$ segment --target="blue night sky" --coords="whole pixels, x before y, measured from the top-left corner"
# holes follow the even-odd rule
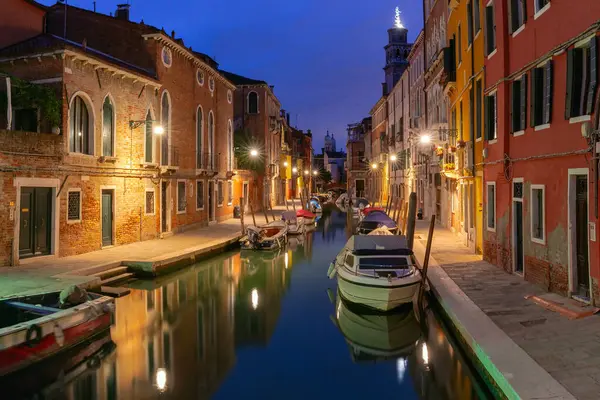
[[[401,7],[403,24],[409,29],[409,40],[414,41],[422,26],[422,0],[304,0],[291,2],[271,0],[131,0],[131,19],[137,22],[141,20],[169,32],[175,29],[177,37],[182,37],[186,45],[214,57],[223,69],[252,78],[264,80],[275,86],[275,93],[286,110],[290,113],[292,125],[304,130],[312,128],[315,151],[320,151],[327,130],[336,134],[337,147],[345,146],[346,124],[358,121],[366,116],[381,94],[381,84],[384,80],[383,68],[385,61],[383,47],[387,41],[387,29],[393,25],[395,6]],[[107,14],[116,10],[116,5],[125,0],[97,0],[97,11]],[[93,9],[93,0],[68,0],[68,4],[89,9]],[[38,0],[45,5],[55,4],[54,0]]]

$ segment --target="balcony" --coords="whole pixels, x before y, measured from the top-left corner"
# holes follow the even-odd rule
[[[199,175],[205,174],[208,175],[217,175],[220,163],[220,154],[216,154],[212,152],[203,151],[205,152],[196,152],[196,174]]]
[[[163,141],[160,148],[160,167],[162,172],[169,171],[175,171],[179,169],[179,151],[177,147],[167,144],[167,141]]]

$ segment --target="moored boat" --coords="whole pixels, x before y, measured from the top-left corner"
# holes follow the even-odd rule
[[[315,213],[322,213],[322,203],[319,197],[315,196],[314,196],[309,199],[309,200],[307,204],[308,209],[312,212]]]
[[[303,218],[298,218],[296,212],[292,211],[285,211],[282,215],[282,220],[285,221],[287,228],[287,235],[300,235],[304,233],[305,229],[304,222]]]
[[[395,221],[387,215],[384,211],[380,210],[371,210],[365,217],[361,219],[357,227],[357,234],[368,234],[374,230],[381,227],[387,227],[390,232],[396,233],[398,227]]]
[[[240,242],[242,249],[253,250],[274,250],[282,248],[285,246],[287,239],[287,225],[285,221],[277,220],[259,227],[251,225],[246,228],[246,235],[240,239]]]
[[[370,308],[385,312],[411,302],[421,280],[421,275],[412,252],[407,246],[406,238],[396,235],[354,235],[348,241],[346,245],[331,264],[328,273],[329,278],[338,275],[338,287],[343,298],[352,303],[360,304]]]
[[[316,218],[316,214],[304,209],[303,209],[296,211],[296,217],[298,218],[302,218],[305,225],[308,224],[314,223]]]
[[[114,302],[112,298],[92,293],[88,293],[74,286],[68,296],[59,292],[13,298],[0,302],[0,367],[0,375],[12,374],[34,364],[51,358],[78,345],[110,327],[114,310]],[[78,300],[74,301],[73,293],[77,295]]]

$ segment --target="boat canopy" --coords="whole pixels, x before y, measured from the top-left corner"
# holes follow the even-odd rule
[[[363,221],[374,222],[394,222],[394,220],[387,215],[384,211],[374,210],[370,212],[363,218]]]
[[[354,255],[401,255],[405,256],[414,254],[409,248],[405,236],[392,235],[388,236],[378,235],[368,236],[370,235],[355,235],[353,238],[353,244],[352,251]]]

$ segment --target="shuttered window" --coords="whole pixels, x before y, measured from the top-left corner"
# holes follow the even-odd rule
[[[474,24],[475,36],[479,32],[481,28],[480,13],[481,4],[481,0],[473,0],[474,8],[474,14],[473,19],[474,17]]]
[[[179,181],[181,182],[177,182],[177,209],[178,213],[184,213],[186,210],[186,182],[184,181]]]
[[[224,201],[223,184],[222,180],[217,183],[217,194],[218,206],[222,206]]]
[[[108,157],[112,157],[114,154],[113,149],[115,133],[114,111],[114,107],[108,96],[105,99],[103,106],[103,116],[102,139],[102,155]]]
[[[81,211],[81,203],[82,199],[80,190],[74,190],[68,192],[67,207],[67,216],[68,222],[78,222],[82,220]]]
[[[73,101],[70,107],[69,142],[69,151],[71,152],[89,154],[93,154],[90,142],[92,136],[92,132],[90,132],[92,125],[89,120],[89,114],[87,106],[84,101],[80,96],[76,96]]]
[[[497,139],[497,112],[496,93],[490,95],[485,97],[485,134],[486,140],[491,141]]]
[[[532,69],[531,76],[531,92],[530,115],[530,122],[531,126],[538,126],[551,123],[552,101],[552,61],[548,61],[545,65]]]
[[[586,46],[570,49],[567,54],[567,84],[566,99],[565,118],[568,119],[575,117],[592,114],[598,81],[597,38],[595,37],[590,40]]]
[[[468,45],[471,45],[473,40],[474,33],[473,32],[473,5],[472,1],[467,4],[467,15],[468,35]]]
[[[155,191],[153,190],[147,190],[145,194],[145,214],[148,215],[154,215],[155,213]]]
[[[523,75],[520,79],[513,81],[512,85],[511,104],[511,132],[514,133],[519,132],[525,129],[527,121],[527,75]]]
[[[531,237],[533,242],[544,244],[545,242],[545,212],[544,208],[545,206],[544,201],[545,187],[542,185],[531,185]]]
[[[481,140],[482,136],[482,107],[483,97],[482,80],[478,80],[476,83],[476,128],[475,126],[476,133],[476,138]]]
[[[147,113],[145,123],[145,163],[153,163],[153,123],[151,114],[149,109]]]
[[[458,63],[459,65],[462,61],[462,31],[460,23],[458,26],[457,49],[457,57]]]
[[[204,186],[203,181],[197,181],[196,184],[196,210],[200,210],[204,208]]]
[[[510,33],[514,33],[525,24],[526,20],[526,0],[508,0],[510,5],[509,10],[509,23]]]
[[[229,181],[228,184],[228,205],[232,205],[233,203],[233,192],[234,188],[233,181]]]
[[[490,55],[496,48],[496,27],[494,15],[494,3],[490,2],[486,7],[485,11],[486,35],[486,55]]]
[[[487,204],[486,202],[487,210],[486,208],[487,215],[487,226],[488,230],[495,231],[496,225],[495,226],[496,218],[496,182],[487,182]]]

